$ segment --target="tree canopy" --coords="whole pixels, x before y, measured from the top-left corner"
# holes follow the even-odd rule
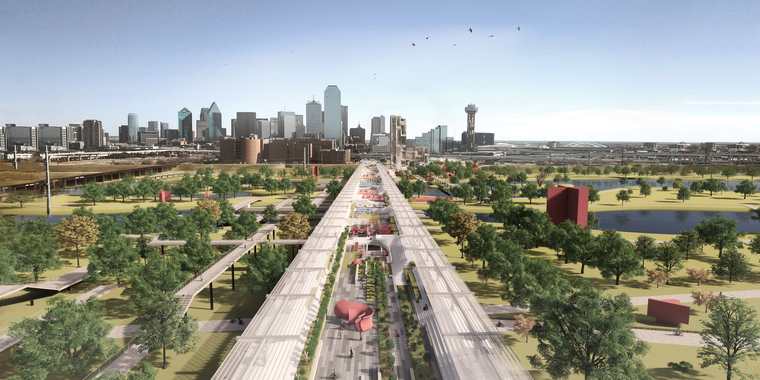
[[[255,255],[244,255],[240,261],[247,266],[248,270],[241,277],[247,291],[251,293],[255,293],[265,289],[269,292],[276,284],[284,273],[288,264],[285,249],[281,244],[278,248],[265,243],[261,243]]]
[[[757,320],[757,311],[739,299],[722,296],[713,304],[708,320],[703,321],[704,328],[700,334],[703,346],[698,351],[698,358],[703,360],[700,367],[704,368],[714,365],[718,365],[726,372],[728,380],[732,379],[735,374],[744,379],[744,373],[738,368],[738,364],[747,360],[756,360],[760,355],[760,325]]]
[[[35,283],[37,283],[41,274],[49,270],[53,270],[60,269],[63,265],[62,261],[57,257],[59,245],[56,241],[56,235],[53,231],[52,226],[45,217],[38,217],[34,219],[23,221],[20,226],[21,233],[15,243],[13,249],[16,253],[16,271],[23,272],[30,272],[34,275]]]

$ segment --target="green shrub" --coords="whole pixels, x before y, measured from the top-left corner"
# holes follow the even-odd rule
[[[395,346],[393,339],[387,339],[385,343],[387,349],[390,350]]]
[[[416,358],[412,360],[412,367],[415,372],[419,371],[421,367],[421,363],[420,359]]]
[[[415,342],[410,342],[409,347],[412,352],[416,351],[417,349],[417,343]],[[417,358],[416,360],[418,360]]]
[[[389,376],[389,380],[397,380],[397,374],[394,372],[392,372]]]

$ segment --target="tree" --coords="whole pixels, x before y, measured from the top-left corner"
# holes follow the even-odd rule
[[[737,193],[742,194],[744,195],[744,199],[746,199],[747,195],[752,195],[756,193],[758,189],[756,185],[755,185],[749,180],[744,180],[739,184],[738,184],[734,192]]]
[[[316,214],[317,205],[313,204],[311,198],[307,195],[304,194],[297,197],[296,201],[291,204],[295,212],[303,215],[308,218]]]
[[[223,225],[231,225],[236,219],[235,210],[232,204],[226,199],[217,199],[216,202],[218,206],[220,213],[218,220],[219,223]]]
[[[656,253],[657,248],[655,244],[655,239],[647,235],[640,235],[634,244],[634,251],[637,255],[641,257],[642,261],[642,268],[645,264],[645,260],[654,258]]]
[[[447,226],[450,221],[452,216],[458,212],[462,211],[460,207],[455,203],[445,198],[437,197],[432,201],[427,201],[429,206],[428,211],[428,215],[435,221],[441,225]]]
[[[240,216],[231,223],[231,229],[224,234],[224,239],[231,240],[247,239],[254,234],[260,229],[260,225],[257,220],[255,214],[244,211],[241,211]]]
[[[189,277],[190,273],[187,262],[187,258],[182,255],[178,249],[174,248],[169,250],[166,256],[153,253],[147,258],[147,262],[145,266],[134,266],[130,272],[131,276],[130,282],[130,286],[124,289],[122,294],[129,297],[129,301],[127,307],[143,310],[150,307],[150,303],[153,302],[154,295],[158,293],[168,293],[172,292]]]
[[[208,188],[213,185],[215,181],[213,176],[214,174],[214,168],[210,167],[197,168],[194,177],[194,179],[197,183],[200,189],[205,188],[205,191],[208,191]]]
[[[533,204],[532,203],[532,199],[537,198],[538,196],[538,187],[536,184],[531,183],[524,185],[522,188],[521,195],[529,199],[529,203]]]
[[[703,182],[701,181],[693,181],[690,186],[690,189],[693,194],[700,194],[704,191]]]
[[[340,193],[342,191],[343,187],[337,180],[331,180],[327,185],[326,187],[327,191],[333,199],[337,198],[337,197]]]
[[[216,194],[222,197],[226,198],[227,196],[236,193],[230,177],[225,171],[221,171],[211,185],[211,190]]]
[[[639,357],[645,355],[649,349],[649,345],[637,339],[635,334],[631,329],[635,321],[634,309],[628,296],[624,293],[614,297],[603,296],[601,291],[584,282],[580,288],[566,295],[556,292],[547,292],[536,295],[531,302],[530,309],[543,324],[538,324],[531,329],[531,335],[538,340],[538,354],[527,357],[534,368],[545,369],[552,378],[567,378],[571,373],[582,374],[588,379],[612,378],[651,379]]]
[[[698,287],[703,282],[708,280],[711,278],[712,272],[708,270],[700,268],[698,269],[693,267],[687,269],[687,273],[690,279],[694,280],[698,282]]]
[[[405,178],[401,180],[396,184],[400,192],[404,195],[405,199],[408,199],[412,197],[414,193],[414,189],[412,183],[407,179]]]
[[[198,208],[203,210],[209,213],[214,222],[220,219],[222,213],[220,207],[219,203],[215,200],[211,199],[202,199],[196,202]]]
[[[267,177],[263,184],[264,190],[270,193],[270,196],[275,194],[274,193],[279,190],[279,182],[273,178]]]
[[[258,171],[259,173],[267,178],[268,178],[274,175],[274,171],[269,167],[265,165],[262,165],[259,169]],[[320,167],[320,171],[321,173],[321,169]]]
[[[695,304],[699,306],[705,305],[706,309],[705,308],[705,313],[707,313],[710,307],[715,305],[718,300],[718,296],[712,292],[706,293],[698,289],[698,290],[694,291],[690,291]]]
[[[661,175],[656,181],[659,185],[664,186],[666,184],[667,180],[663,177]]]
[[[186,197],[190,197],[191,201],[197,195],[201,188],[199,182],[194,179],[193,177],[188,174],[185,174],[184,177],[173,186],[171,191],[176,195],[180,197],[181,202],[183,196]]]
[[[658,289],[660,284],[669,282],[670,274],[660,270],[646,270],[646,274],[649,282],[655,282]]]
[[[231,174],[229,181],[231,189],[231,193],[233,194],[233,198],[237,198],[236,197],[237,194],[242,192],[243,190],[243,178],[237,174],[233,174],[232,176]]]
[[[691,190],[688,188],[684,186],[678,188],[677,199],[682,201],[685,202],[685,200],[689,200],[691,197]]]
[[[739,238],[747,233],[737,231],[738,222],[730,219],[724,218],[720,213],[709,220],[704,220],[697,224],[694,229],[698,233],[701,240],[719,250],[719,258],[722,255],[723,249],[740,245]]]
[[[309,196],[317,190],[315,181],[314,181],[310,179],[305,179],[296,185],[296,192],[300,194]]]
[[[738,364],[748,359],[755,360],[760,356],[760,325],[757,321],[757,311],[739,299],[722,296],[713,308],[708,321],[703,322],[704,328],[700,334],[704,346],[699,349],[698,358],[702,359],[701,368],[705,368],[716,364],[721,366],[726,371],[727,379],[731,380],[733,375],[737,375],[742,378],[746,378],[743,372],[737,368]]]
[[[278,183],[278,189],[283,191],[284,195],[288,193],[286,192],[292,188],[292,182],[288,179],[283,177]]]
[[[82,187],[82,199],[86,201],[92,201],[94,206],[97,201],[102,201],[105,197],[105,188],[103,185],[93,181],[89,181],[86,185]]]
[[[420,197],[422,193],[426,193],[428,189],[426,184],[424,181],[418,180],[412,184],[412,185],[414,193],[418,194]]]
[[[102,236],[98,244],[90,246],[87,250],[90,258],[88,268],[87,266],[88,274],[94,281],[98,281],[101,276],[116,278],[118,288],[122,281],[133,269],[136,261],[140,259],[140,255],[137,249],[133,247],[133,240],[122,235],[106,233]],[[148,255],[155,250],[150,250],[145,253]],[[147,255],[146,257],[146,266],[147,264]]]
[[[356,169],[352,167],[348,167],[343,170],[343,179],[347,181],[353,174],[355,170]],[[334,174],[336,176],[340,174]]]
[[[79,259],[80,253],[80,249],[85,248],[96,242],[98,234],[98,227],[93,218],[78,216],[72,216],[70,219],[66,218],[62,218],[59,224],[52,228],[57,235],[56,240],[60,247],[68,251],[75,250],[77,259],[77,268],[80,267]]]
[[[155,199],[162,188],[163,184],[162,182],[146,176],[141,179],[138,184],[135,188],[135,194],[142,197],[144,202],[146,201],[146,197],[152,196]]]
[[[19,203],[21,208],[23,208],[23,204],[26,203],[32,202],[34,198],[30,192],[23,190],[16,190],[9,193],[7,197],[4,201],[4,203]]]
[[[474,213],[460,211],[451,216],[451,220],[447,225],[447,233],[452,237],[456,239],[456,244],[460,246],[460,250],[462,253],[462,259],[464,256],[464,244],[467,240],[467,237],[475,232],[482,222],[476,219],[476,217]]]
[[[536,322],[535,318],[531,317],[526,318],[521,314],[516,317],[514,323],[513,321],[514,332],[526,338],[526,344],[530,335],[530,330],[535,326]]]
[[[183,313],[182,299],[169,293],[156,293],[150,297],[152,301],[146,303],[147,307],[140,312],[134,323],[140,326],[138,330],[128,334],[134,337],[134,343],[141,353],[145,351],[151,352],[159,349],[163,349],[163,369],[167,368],[166,355],[166,349],[170,349],[179,355],[194,351],[196,343],[200,340],[197,336],[198,328],[197,319]]]
[[[654,260],[658,269],[668,274],[669,276],[673,276],[677,271],[683,268],[682,259],[683,255],[678,246],[671,242],[668,242],[657,245],[655,252]]]
[[[469,184],[465,183],[453,189],[452,194],[453,195],[462,199],[464,204],[469,200],[473,199],[475,194],[473,188]]]
[[[307,217],[297,212],[293,212],[280,218],[280,222],[278,226],[281,233],[293,239],[305,239],[309,234],[311,230],[311,226],[309,225]]]
[[[722,190],[722,181],[721,183],[718,179],[712,178],[708,178],[703,184],[703,188],[706,190],[710,192],[710,196],[712,196],[714,192],[718,192]]]
[[[619,193],[616,194],[616,198],[619,202],[620,200],[622,206],[625,202],[630,201],[630,195],[628,191],[626,190],[620,190]]]
[[[104,359],[115,351],[116,347],[112,339],[107,337],[113,327],[103,321],[106,311],[101,302],[93,296],[83,303],[73,299],[68,300],[61,296],[57,296],[47,300],[48,308],[42,318],[24,318],[21,322],[11,325],[8,336],[22,339],[22,344],[18,346],[13,354],[12,361],[18,365],[17,370],[27,379],[46,379],[49,372],[61,372],[71,375],[78,374]]]
[[[690,253],[694,251],[701,250],[702,246],[704,243],[701,238],[698,232],[694,230],[681,230],[680,234],[674,237],[672,240],[686,256],[686,260],[688,261]]]
[[[601,199],[599,194],[599,190],[595,188],[596,187],[592,184],[588,185],[589,191],[589,201],[592,205],[594,202],[598,202]]]
[[[21,272],[32,272],[36,283],[38,283],[39,276],[46,271],[60,269],[63,263],[57,256],[59,245],[56,241],[56,236],[48,220],[43,217],[38,217],[34,219],[23,221],[20,227],[21,232],[14,245],[14,250],[16,254],[16,271]]]
[[[644,270],[638,263],[638,256],[634,253],[632,244],[623,238],[621,234],[613,229],[605,229],[601,234],[596,237],[595,254],[596,259],[595,263],[603,278],[608,279],[615,278],[616,285],[619,285],[620,279],[627,280],[632,277],[644,274]]]
[[[732,177],[737,176],[738,172],[736,168],[732,166],[730,166],[725,168],[721,171],[721,175],[725,177],[726,177],[727,181]]]
[[[256,293],[262,290],[266,289],[267,293],[271,291],[277,283],[284,272],[288,264],[285,249],[282,245],[278,248],[265,243],[261,243],[257,252],[255,255],[244,255],[240,261],[248,267],[247,272],[240,277],[245,286],[245,290],[251,293]]]
[[[264,182],[264,178],[258,173],[253,173],[248,176],[244,177],[244,179],[245,183],[257,189],[262,186],[263,186]]]
[[[274,220],[278,220],[279,216],[279,212],[276,208],[274,204],[271,204],[266,206],[264,211],[261,215],[261,222],[263,223],[267,223],[270,221]]]
[[[536,177],[537,185],[540,187],[542,184],[546,179],[548,175],[546,172],[540,171],[542,172],[537,173]]]
[[[745,256],[734,247],[730,247],[723,255],[719,257],[717,263],[713,264],[711,268],[713,273],[718,277],[728,276],[729,282],[730,284],[734,278],[742,282],[751,271],[751,266]]]
[[[586,266],[594,267],[595,254],[594,249],[595,239],[590,229],[584,228],[570,220],[566,220],[559,225],[553,232],[550,240],[554,246],[560,249],[563,253],[567,262],[580,263],[581,267],[580,273],[583,274]]]

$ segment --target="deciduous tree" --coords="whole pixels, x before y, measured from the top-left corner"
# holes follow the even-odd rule
[[[626,190],[620,190],[616,195],[616,199],[619,201],[621,201],[621,205],[624,205],[624,203],[630,201],[630,195],[628,191]]]
[[[198,328],[197,319],[183,313],[182,301],[179,297],[166,293],[155,293],[151,298],[150,302],[146,303],[147,307],[140,312],[134,323],[139,325],[138,331],[128,334],[134,337],[134,344],[138,346],[138,352],[151,352],[159,349],[163,349],[163,369],[167,367],[166,356],[166,348],[171,350],[178,354],[183,354],[194,351],[196,343],[200,340],[197,336]]]
[[[481,221],[476,219],[475,214],[461,211],[451,216],[451,220],[447,225],[447,233],[452,237],[456,239],[456,244],[460,246],[460,250],[462,253],[462,259],[464,256],[464,244],[466,241],[468,236],[474,233],[480,225]]]
[[[756,193],[758,189],[756,185],[755,185],[749,180],[744,180],[739,184],[738,184],[735,190],[735,193],[743,194],[744,198],[745,200],[747,196],[748,195],[752,195]]]
[[[328,192],[333,199],[337,198],[337,197],[340,193],[342,191],[343,187],[337,180],[332,180],[327,184],[326,188]]]
[[[276,208],[274,204],[271,204],[266,206],[264,211],[261,216],[261,219],[262,223],[267,223],[270,221],[274,220],[278,220],[279,216],[279,212]]]
[[[30,272],[34,275],[35,283],[38,283],[39,276],[46,271],[59,269],[64,265],[57,256],[59,245],[56,241],[56,235],[53,231],[52,226],[45,217],[38,217],[34,219],[23,221],[20,227],[21,232],[14,245],[14,250],[16,254],[16,271],[21,272]]]
[[[247,271],[241,277],[247,291],[251,293],[256,293],[265,289],[269,292],[277,283],[288,265],[284,246],[276,248],[266,243],[261,243],[255,255],[244,255],[240,261],[248,267]]]
[[[711,278],[712,272],[709,270],[701,268],[697,268],[691,267],[693,268],[687,268],[687,273],[690,279],[694,280],[698,282],[698,287],[703,282],[708,280]]]
[[[105,199],[105,188],[103,185],[93,181],[89,181],[86,185],[82,187],[82,199],[86,201],[92,201],[95,206],[96,202]]]
[[[634,253],[632,244],[623,238],[622,235],[613,229],[602,230],[602,233],[596,237],[595,254],[596,258],[595,263],[603,278],[608,279],[615,278],[616,285],[619,285],[620,279],[628,280],[630,278],[644,274],[644,270],[638,263],[638,256]]]
[[[725,218],[720,213],[709,220],[704,220],[697,224],[694,229],[705,243],[713,245],[713,247],[719,250],[719,258],[722,254],[724,249],[740,245],[739,238],[747,233],[737,231],[738,223],[737,221]]]
[[[643,260],[641,265],[643,268],[645,264],[645,260],[654,258],[656,253],[657,248],[655,243],[655,239],[650,236],[646,235],[640,235],[634,244],[634,252]]]
[[[678,246],[671,242],[667,242],[657,245],[655,252],[654,260],[658,269],[668,274],[669,277],[674,275],[679,270],[683,268],[682,259],[683,255]]]
[[[70,218],[62,218],[60,223],[53,227],[53,229],[57,236],[56,240],[62,248],[68,251],[75,251],[77,259],[77,267],[80,267],[79,258],[81,249],[85,249],[89,246],[97,241],[98,233],[98,226],[93,218],[78,216],[73,216]]]
[[[297,193],[309,196],[317,190],[316,188],[316,184],[313,180],[309,179],[305,179],[298,183],[296,187],[296,191]]]
[[[701,238],[698,232],[694,230],[681,230],[680,234],[674,237],[672,240],[686,256],[686,260],[688,261],[690,252],[701,251],[702,246],[704,243]]]
[[[699,289],[695,291],[690,291],[695,304],[699,306],[705,305],[706,309],[705,308],[705,313],[707,313],[710,307],[714,305],[714,303],[718,301],[718,296],[712,292],[706,293]]]
[[[526,318],[521,314],[516,317],[514,323],[513,321],[514,332],[521,336],[525,337],[527,343],[530,336],[530,330],[536,325],[536,321],[534,317],[530,317]]]
[[[133,247],[134,243],[132,239],[116,234],[105,234],[95,245],[91,245],[87,250],[89,258],[88,274],[94,281],[98,281],[101,276],[116,278],[117,284],[120,288],[121,280],[127,277],[134,267],[136,261],[140,259],[140,255],[137,249]]]
[[[742,282],[751,271],[751,267],[749,262],[743,254],[738,251],[735,247],[731,247],[718,259],[717,263],[713,264],[711,268],[713,273],[718,277],[728,276],[729,282],[730,284],[734,278]]]
[[[30,192],[23,190],[14,190],[9,193],[7,197],[4,201],[4,203],[19,203],[21,209],[23,208],[23,204],[28,203],[33,201],[34,197]]]
[[[311,199],[307,194],[303,194],[298,196],[295,202],[292,203],[293,210],[297,213],[303,215],[308,218],[316,214],[317,205],[313,204]]]
[[[592,203],[597,202],[601,199],[599,194],[599,190],[595,188],[596,187],[592,184],[588,185],[589,191],[589,203],[594,204]]]
[[[522,196],[529,199],[529,203],[532,204],[532,199],[534,199],[538,197],[538,187],[536,184],[530,183],[525,185],[524,185],[521,190],[521,196]]]
[[[649,282],[655,282],[658,289],[660,284],[668,282],[670,278],[669,274],[663,271],[659,270],[646,270],[646,274]]]
[[[682,186],[678,188],[677,199],[682,201],[683,202],[690,199],[691,197],[691,190],[684,186]]]
[[[224,234],[224,239],[230,240],[247,239],[258,231],[260,227],[255,214],[244,211],[240,211],[240,215],[231,225],[231,229]]]
[[[303,239],[307,237],[312,229],[308,222],[307,217],[299,213],[294,212],[280,217],[280,221],[278,228],[281,232],[283,234],[293,239]]]
[[[704,328],[700,334],[703,346],[698,351],[698,358],[702,359],[701,367],[705,368],[714,365],[718,365],[726,371],[727,379],[731,380],[735,374],[742,378],[746,378],[744,373],[737,366],[748,359],[755,360],[760,356],[760,325],[757,320],[757,311],[739,299],[722,296],[715,304],[708,320],[703,322]],[[756,369],[750,372],[757,373]]]

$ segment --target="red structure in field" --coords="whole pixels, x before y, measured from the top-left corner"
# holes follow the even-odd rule
[[[159,201],[162,202],[171,202],[171,192],[169,191],[159,191]]]
[[[313,176],[319,177],[319,170],[318,166],[313,166],[312,169],[312,175],[315,175]]]
[[[547,197],[547,211],[553,223],[558,225],[566,220],[571,220],[582,227],[586,227],[588,215],[588,205],[589,187],[549,187]]]
[[[350,267],[354,267],[352,266],[357,265],[361,266],[362,265],[362,261],[358,259],[355,259],[350,265]]]
[[[369,330],[373,327],[372,318],[374,311],[370,306],[352,302],[342,299],[335,305],[334,310],[335,315],[343,319],[347,319],[349,324],[354,324],[357,330],[361,332]]]
[[[676,326],[680,323],[689,324],[690,307],[685,305],[681,305],[679,300],[672,299],[660,300],[649,298],[648,303],[647,315],[656,318],[657,322],[664,323]]]

